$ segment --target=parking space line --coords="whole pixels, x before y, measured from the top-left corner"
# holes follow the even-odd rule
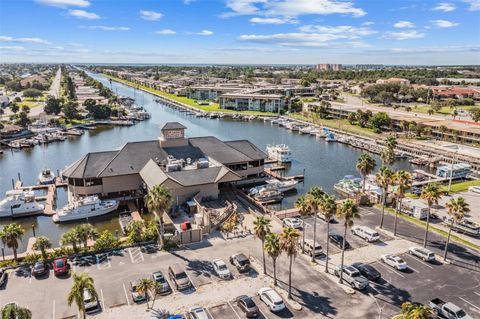
[[[259,311],[262,316],[266,319],[270,318],[268,317],[267,317],[263,311],[259,308],[258,309]]]
[[[381,262],[379,262],[378,265],[382,265],[388,272],[393,273],[397,275],[403,277],[401,278],[405,278],[406,277],[396,271],[392,269],[388,266],[384,264]]]
[[[106,254],[97,254],[96,257],[97,265],[97,269],[100,270],[107,269],[111,267],[111,262],[109,256]]]
[[[478,295],[479,297],[480,295],[480,293],[474,292],[474,294]]]
[[[208,309],[208,308],[205,307],[205,309],[208,314],[210,318],[215,319],[212,315]]]
[[[419,271],[409,265],[407,265],[407,267],[415,272],[419,273]]]
[[[127,292],[126,288],[124,283],[122,283],[124,291],[128,306],[130,306],[130,302]]]
[[[103,311],[106,311],[104,298],[103,291],[104,290],[100,289],[102,302],[102,307]]]
[[[477,311],[480,311],[480,307],[479,307],[465,299],[461,297],[458,298],[460,299],[471,306],[477,309]]]
[[[142,252],[140,248],[138,247],[133,247],[135,248],[130,248],[128,249],[130,258],[132,263],[137,263],[142,262],[144,261],[144,257]]]
[[[239,315],[235,309],[229,301],[227,301],[227,303],[231,308],[239,319],[241,319],[240,315]]]
[[[53,301],[53,313],[52,318],[55,319],[56,316],[54,315],[56,314],[55,311],[55,298]]]
[[[411,260],[415,260],[415,261],[420,263],[432,269],[434,269],[434,267],[433,267],[427,263],[415,257],[408,254],[405,254],[404,258],[406,256],[410,257],[407,259]]]

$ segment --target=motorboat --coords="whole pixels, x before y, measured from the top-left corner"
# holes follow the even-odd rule
[[[269,157],[278,161],[278,162],[285,163],[291,162],[291,152],[288,146],[284,144],[279,144],[277,145],[267,145],[267,152]]]
[[[336,140],[335,135],[332,133],[328,133],[326,136],[325,140],[328,142],[335,142]]]
[[[42,214],[44,210],[44,205],[40,204],[35,201],[35,195],[33,191],[16,190],[6,191],[6,197],[0,203],[0,217],[10,217],[10,218]]]
[[[272,186],[276,188],[275,189],[283,193],[293,189],[299,182],[296,180],[291,180],[281,181],[277,179],[270,179],[266,181],[267,184]]]
[[[311,131],[315,129],[314,128],[310,126],[306,126],[302,128],[299,131],[300,134],[310,134]]]
[[[265,191],[257,194],[254,196],[255,200],[261,203],[269,203],[278,202],[282,200],[284,195],[280,192],[276,190],[268,190],[270,191]]]
[[[119,202],[115,200],[101,200],[96,196],[89,196],[77,199],[57,211],[53,217],[53,222],[63,222],[100,216],[111,212],[116,210],[119,206]]]
[[[38,180],[41,185],[45,185],[54,184],[55,182],[55,175],[50,169],[46,168],[40,172],[38,176]]]

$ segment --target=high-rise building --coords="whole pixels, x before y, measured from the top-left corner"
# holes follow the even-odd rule
[[[342,64],[317,64],[316,67],[317,70],[324,71],[338,71],[342,69]]]

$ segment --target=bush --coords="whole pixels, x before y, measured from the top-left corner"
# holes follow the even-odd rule
[[[33,253],[31,254],[27,254],[25,258],[24,257],[23,262],[28,264],[32,264],[40,260],[42,256],[39,254]]]
[[[109,231],[108,230],[104,230],[100,235],[93,245],[93,249],[96,251],[101,251],[108,250],[119,247],[119,242],[117,238]]]

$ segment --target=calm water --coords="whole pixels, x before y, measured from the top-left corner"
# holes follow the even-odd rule
[[[86,131],[82,137],[71,137],[68,141],[50,144],[46,146],[36,146],[30,150],[14,151],[6,150],[0,157],[0,195],[12,188],[12,180],[19,172],[25,185],[36,184],[38,174],[44,166],[59,171],[88,152],[117,149],[127,142],[156,139],[160,133],[160,128],[168,121],[177,121],[187,126],[186,135],[190,137],[211,135],[223,140],[248,139],[264,150],[267,144],[286,143],[291,149],[294,160],[286,174],[301,174],[305,169],[306,181],[297,187],[298,193],[285,198],[282,204],[283,208],[291,207],[298,195],[317,185],[333,194],[333,185],[346,174],[358,175],[355,169],[355,163],[361,151],[338,143],[328,143],[312,136],[295,133],[268,123],[260,122],[246,122],[216,119],[198,118],[177,112],[154,101],[154,96],[118,83],[112,82],[112,88],[120,95],[135,97],[138,103],[143,105],[152,116],[150,120],[128,127],[103,128],[95,131]],[[55,245],[63,232],[72,227],[72,224],[53,224],[51,217],[40,216],[15,220],[29,230],[24,238],[32,236],[31,226],[35,225],[36,235],[42,234],[47,235]],[[89,221],[100,229],[108,229],[112,231],[119,229],[117,218],[113,215],[99,220]],[[407,161],[398,161],[395,168],[412,169]],[[59,190],[59,207],[66,202],[65,190]],[[109,81],[101,75],[91,75],[109,87]],[[11,220],[0,220],[0,225],[11,222]],[[24,241],[20,250],[24,250],[26,246],[26,239]]]

